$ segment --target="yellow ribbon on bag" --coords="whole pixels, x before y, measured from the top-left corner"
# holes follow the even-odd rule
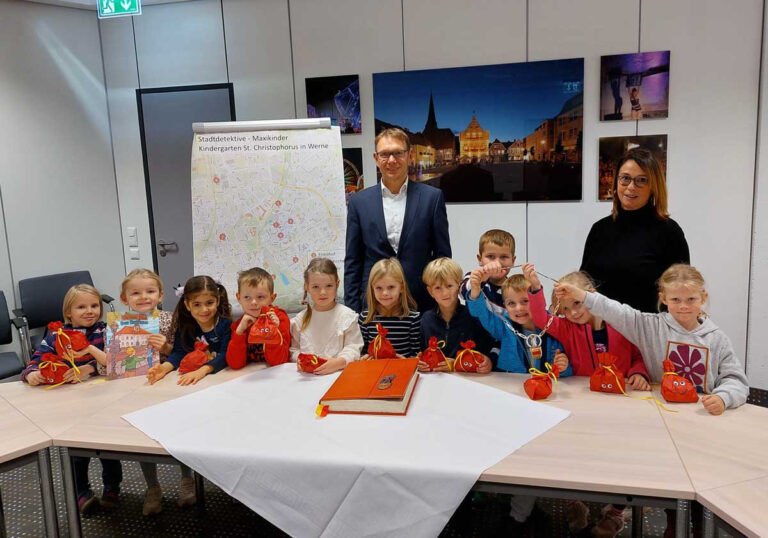
[[[612,365],[607,366],[602,366],[604,369],[609,371],[615,377],[618,386],[622,393],[626,396],[632,398],[644,400],[651,400],[655,403],[662,409],[666,411],[675,413],[678,411],[669,409],[662,404],[658,399],[653,396],[636,396],[628,394],[623,389],[618,376],[614,370]]]

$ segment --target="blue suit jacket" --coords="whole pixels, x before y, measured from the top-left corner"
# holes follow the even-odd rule
[[[384,258],[397,257],[403,267],[409,288],[422,311],[433,303],[422,281],[422,271],[430,261],[439,257],[451,257],[451,251],[446,210],[442,190],[419,182],[409,182],[408,186],[404,219],[397,254],[387,239],[380,184],[369,187],[351,196],[347,209],[346,249],[344,273],[344,299],[347,306],[358,312],[362,310],[370,270],[377,261]]]

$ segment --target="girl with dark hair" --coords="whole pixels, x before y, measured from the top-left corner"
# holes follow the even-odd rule
[[[195,384],[206,375],[217,372],[226,366],[226,352],[231,336],[231,310],[226,290],[223,285],[215,281],[210,276],[196,276],[189,279],[184,286],[183,294],[173,314],[172,329],[175,336],[172,352],[165,361],[152,367],[147,374],[149,382],[153,384],[178,367],[185,355],[194,350],[195,341],[205,341],[208,345],[208,350],[214,357],[196,370],[178,376],[178,384],[183,385]]]

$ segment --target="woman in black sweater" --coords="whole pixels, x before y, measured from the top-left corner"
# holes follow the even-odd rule
[[[657,293],[656,282],[664,270],[674,263],[690,263],[689,249],[683,232],[679,225],[669,217],[667,209],[667,194],[664,174],[658,162],[650,151],[638,147],[626,153],[618,163],[614,186],[612,214],[596,222],[592,227],[585,243],[581,269],[592,276],[602,294],[645,312],[657,312]]]

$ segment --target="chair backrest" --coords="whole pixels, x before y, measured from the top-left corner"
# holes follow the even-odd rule
[[[11,344],[13,339],[10,317],[4,292],[0,291],[0,345]]]
[[[74,272],[63,273],[19,280],[19,287],[20,305],[25,314],[30,329],[46,326],[50,321],[62,320],[62,305],[64,296],[70,287],[77,284],[94,284],[89,271],[78,271]]]

